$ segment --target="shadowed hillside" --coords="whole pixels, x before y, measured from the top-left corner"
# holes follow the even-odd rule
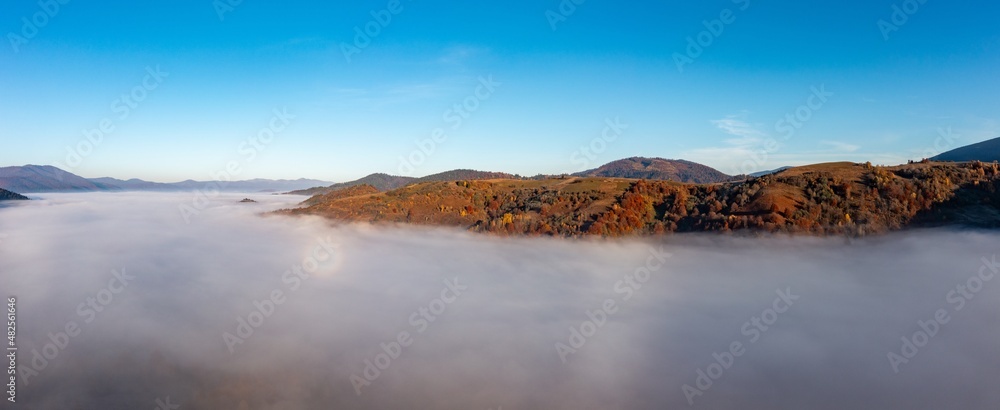
[[[868,164],[830,163],[789,169],[775,175],[722,184],[694,184],[614,178],[568,178],[537,180],[509,180],[459,181],[420,183],[384,193],[315,201],[312,206],[279,212],[290,214],[315,214],[346,222],[387,222],[459,227],[489,233],[567,236],[596,235],[612,237],[676,232],[729,231],[738,230],[799,233],[863,235],[926,225],[962,223],[972,220],[960,216],[976,210],[974,215],[993,219],[978,221],[978,225],[996,224],[1000,215],[1000,169],[996,164],[972,163],[923,163],[892,167],[879,167]]]
[[[9,200],[29,200],[29,198],[20,194],[13,192],[0,188],[0,201]]]
[[[1000,161],[1000,138],[997,138],[949,151],[932,158],[934,161],[952,161],[956,162],[975,161],[991,162]]]

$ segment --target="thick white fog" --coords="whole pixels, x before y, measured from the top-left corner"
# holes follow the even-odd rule
[[[863,240],[800,238],[739,238],[723,236],[677,236],[645,241],[506,239],[449,230],[332,225],[318,218],[260,217],[261,212],[294,205],[301,197],[254,195],[259,204],[237,203],[244,195],[224,195],[185,223],[178,206],[191,203],[191,194],[97,193],[39,195],[36,201],[0,206],[0,297],[16,296],[18,361],[17,403],[21,408],[342,409],[840,409],[933,408],[996,409],[1000,403],[1000,279],[994,280],[1000,235],[992,232],[928,230]]]

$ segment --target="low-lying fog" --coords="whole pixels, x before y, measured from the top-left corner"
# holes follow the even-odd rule
[[[185,222],[178,206],[191,204],[191,194],[100,193],[39,195],[37,201],[0,206],[0,297],[16,296],[19,379],[15,395],[20,408],[343,409],[819,409],[951,408],[996,409],[1000,401],[1000,280],[993,280],[1000,234],[933,230],[863,240],[798,238],[738,238],[719,236],[676,236],[650,241],[599,241],[495,238],[454,231],[362,226],[334,227],[317,218],[258,217],[260,212],[293,205],[300,197],[249,195],[260,203],[237,203],[244,195],[224,195]]]

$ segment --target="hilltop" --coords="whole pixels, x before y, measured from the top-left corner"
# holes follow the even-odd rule
[[[595,169],[573,174],[573,176],[586,177],[605,177],[635,179],[664,180],[688,183],[717,183],[730,180],[732,177],[708,166],[684,160],[669,160],[661,158],[633,157],[612,162]]]
[[[661,180],[696,183],[714,183],[728,181],[735,178],[710,167],[689,161],[657,158],[632,157],[611,162],[600,167],[574,174],[574,176],[591,177],[604,177]],[[457,169],[419,178],[390,175],[382,173],[372,174],[357,180],[325,186],[287,192],[296,195],[316,195],[328,193],[344,188],[361,185],[370,185],[382,192],[393,190],[414,184],[443,181],[508,179],[519,180],[527,179],[518,175],[500,172],[490,172],[467,169]],[[555,176],[540,175],[529,179],[542,180]]]
[[[372,174],[357,180],[335,184],[325,187],[316,187],[302,190],[287,192],[293,195],[322,195],[342,189],[357,186],[365,185],[373,187],[380,192],[394,190],[412,184],[426,182],[460,180],[511,179],[520,179],[520,176],[498,172],[487,172],[468,169],[459,169],[435,174],[420,178],[396,176],[380,173]]]
[[[369,192],[336,197],[314,198],[303,208],[279,211],[291,215],[320,215],[343,222],[398,223],[459,227],[473,231],[506,234],[569,236],[595,235],[612,237],[619,236],[660,234],[672,232],[747,231],[864,235],[918,226],[961,224],[993,227],[1000,226],[1000,169],[996,164],[972,163],[921,163],[891,167],[884,167],[844,162],[792,168],[771,175],[726,183],[700,184],[604,177],[570,177],[533,180],[493,179],[419,183],[382,193]]]

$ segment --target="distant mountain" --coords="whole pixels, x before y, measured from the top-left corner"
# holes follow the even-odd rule
[[[223,191],[238,192],[282,192],[310,187],[328,183],[330,182],[310,179],[284,180],[254,179],[242,181],[217,181]],[[189,180],[173,183],[163,183],[151,182],[138,179],[122,180],[106,177],[90,179],[90,181],[102,183],[120,190],[141,191],[185,191],[201,189],[210,184],[215,185],[212,181],[199,181]]]
[[[997,138],[952,150],[941,154],[930,159],[937,161],[948,161],[957,162],[976,161],[989,162],[1000,161],[1000,138]]]
[[[0,188],[18,192],[32,193],[37,192],[70,191],[92,191],[107,190],[117,188],[100,182],[94,182],[52,166],[28,165],[24,166],[4,167],[0,168]]]
[[[89,181],[107,186],[115,187],[116,189],[127,190],[134,190],[139,191],[143,190],[154,191],[174,191],[178,189],[169,184],[145,181],[144,180],[136,179],[123,180],[107,177],[101,178],[90,178]]]
[[[0,168],[0,187],[12,191],[32,193],[37,192],[77,192],[100,191],[186,191],[204,188],[210,184],[214,190],[218,184],[222,191],[237,192],[282,192],[327,184],[331,182],[310,179],[280,180],[257,179],[241,181],[219,182],[190,180],[174,183],[165,183],[151,182],[138,179],[122,180],[108,177],[87,179],[52,166],[27,165]]]
[[[792,168],[794,167],[786,166],[785,167],[781,167],[776,169],[765,171],[758,172],[749,174],[750,177],[760,177],[775,174]]]
[[[497,172],[488,172],[463,169],[435,174],[420,178],[397,176],[380,173],[372,174],[357,180],[325,186],[316,187],[288,192],[293,195],[322,195],[346,188],[363,185],[369,185],[381,192],[393,190],[415,183],[426,182],[468,180],[501,179],[521,179],[515,175]]]
[[[0,201],[11,200],[29,200],[29,198],[17,193],[9,191],[4,189],[0,189]]]
[[[595,169],[573,174],[573,176],[586,177],[601,177],[654,180],[666,180],[687,183],[716,183],[730,181],[732,177],[710,167],[685,160],[669,160],[661,158],[655,158],[633,157],[612,162]]]

